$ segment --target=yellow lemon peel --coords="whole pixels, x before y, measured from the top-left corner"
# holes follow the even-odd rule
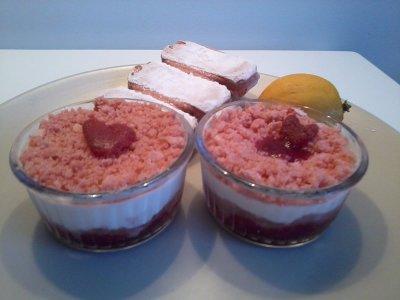
[[[314,109],[329,115],[338,120],[343,121],[343,112],[348,110],[350,106],[347,100],[343,103],[337,90],[333,84],[327,80],[319,76],[310,74],[299,73],[285,76],[279,78],[266,87],[259,97],[259,100],[270,100],[287,104],[291,104],[307,106]]]

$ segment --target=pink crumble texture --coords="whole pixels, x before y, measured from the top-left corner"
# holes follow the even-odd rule
[[[316,122],[301,112],[285,106],[275,105],[268,107],[262,104],[254,104],[243,108],[239,107],[229,108],[224,110],[210,121],[204,133],[205,146],[221,165],[229,171],[239,176],[259,184],[272,187],[291,190],[299,190],[321,188],[334,185],[344,180],[353,173],[356,161],[355,156],[348,147],[348,140],[340,133],[340,129]],[[317,136],[306,146],[311,155],[305,160],[290,162],[285,159],[273,157],[262,151],[257,149],[255,144],[259,140],[268,136],[273,137],[278,137],[282,122],[290,114],[295,114],[302,125],[306,125],[316,123],[319,128]]]
[[[180,120],[171,112],[163,111],[156,105],[118,100],[111,100],[97,99],[94,110],[82,109],[83,108],[65,110],[49,117],[41,122],[38,133],[30,138],[28,145],[20,158],[26,173],[39,183],[47,187],[63,191],[83,193],[93,193],[119,190],[155,176],[167,169],[180,155],[186,145],[185,132]],[[128,151],[115,158],[97,158],[91,152],[87,144],[82,131],[82,125],[89,117],[94,117],[108,125],[117,123],[129,125],[135,132],[137,139],[130,147]]]

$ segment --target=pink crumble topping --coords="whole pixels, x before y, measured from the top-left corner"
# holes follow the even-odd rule
[[[337,184],[345,179],[353,173],[356,161],[354,153],[349,149],[347,140],[340,132],[339,128],[331,127],[322,123],[317,123],[302,112],[284,106],[276,105],[268,107],[262,104],[254,104],[243,108],[239,107],[227,108],[209,122],[204,134],[205,145],[210,152],[222,166],[232,173],[262,185],[291,190],[297,190],[321,188]],[[265,143],[279,140],[285,130],[282,125],[287,120],[294,121],[292,116],[296,116],[300,123],[304,131],[311,129],[312,132],[300,150],[308,154],[297,156],[303,159],[288,159],[262,149],[272,148]]]
[[[50,116],[41,122],[37,134],[30,137],[29,143],[20,158],[26,173],[42,185],[62,191],[85,193],[93,193],[119,190],[155,176],[163,172],[179,157],[186,145],[185,132],[180,120],[171,112],[164,111],[155,105],[119,100],[111,100],[97,99],[94,110],[79,108],[66,110]],[[127,151],[116,157],[97,157],[91,152],[83,133],[82,126],[88,119],[93,117],[109,125],[118,124],[124,124],[133,129],[136,138]]]

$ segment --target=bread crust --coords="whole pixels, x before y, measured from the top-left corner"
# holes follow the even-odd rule
[[[159,100],[169,104],[193,116],[198,120],[200,120],[205,114],[205,112],[199,109],[194,106],[180,100],[169,97],[146,88],[138,84],[130,82],[128,82],[128,88],[153,97]]]

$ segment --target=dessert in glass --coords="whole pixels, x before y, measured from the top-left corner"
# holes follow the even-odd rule
[[[240,100],[223,106],[207,114],[201,121],[196,130],[196,146],[201,158],[203,184],[207,206],[210,213],[224,229],[247,241],[270,247],[290,247],[303,245],[314,240],[325,230],[338,214],[350,190],[365,174],[368,164],[368,156],[364,144],[350,128],[328,116],[306,107],[284,105],[271,102],[258,102],[246,100]]]
[[[71,247],[92,251],[107,251],[131,247],[150,238],[167,226],[173,219],[178,209],[182,193],[187,164],[193,152],[193,130],[187,121],[173,110],[163,105],[140,100],[112,99],[99,98],[94,100],[70,105],[45,115],[26,127],[15,140],[10,153],[10,166],[15,175],[26,187],[29,195],[51,233],[61,242]]]

